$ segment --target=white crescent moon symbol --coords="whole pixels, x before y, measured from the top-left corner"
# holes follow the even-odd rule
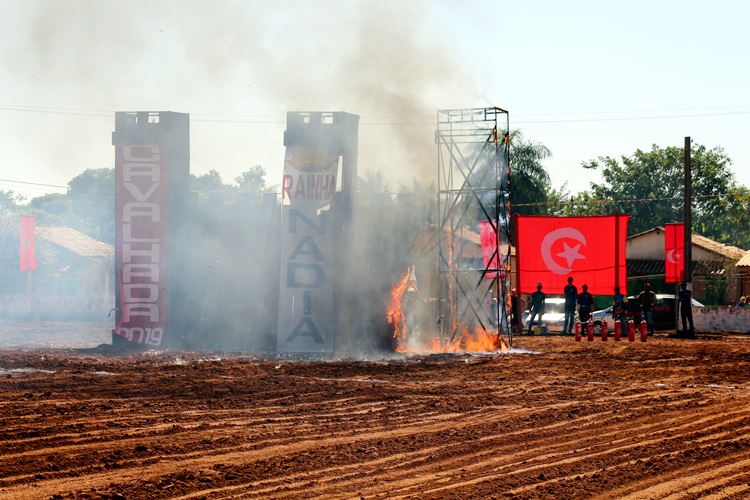
[[[542,258],[545,264],[550,271],[556,274],[565,274],[570,273],[571,269],[562,266],[555,262],[551,254],[551,246],[558,240],[565,237],[573,239],[586,246],[586,240],[582,233],[574,228],[567,227],[552,231],[545,236],[541,244],[541,252]]]
[[[677,262],[674,258],[674,252],[678,249],[674,248],[676,249],[671,249],[667,254],[667,261],[674,264],[677,264]]]

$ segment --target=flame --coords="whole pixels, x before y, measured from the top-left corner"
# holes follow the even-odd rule
[[[457,330],[456,313],[457,306],[456,293],[454,289],[454,280],[458,278],[457,269],[458,261],[454,262],[454,247],[453,232],[450,230],[446,230],[445,234],[447,242],[445,253],[447,265],[449,272],[447,280],[448,293],[449,321],[449,326],[452,331]]]
[[[386,309],[388,323],[394,327],[394,332],[393,337],[396,342],[396,351],[403,352],[399,348],[403,347],[405,350],[407,333],[406,329],[405,318],[402,305],[403,296],[407,288],[410,275],[410,269],[407,270],[403,277],[395,284],[391,286],[391,299]]]
[[[395,352],[406,353],[419,353],[476,352],[505,351],[509,347],[496,330],[488,330],[480,326],[475,327],[471,332],[467,326],[459,326],[456,316],[457,303],[453,280],[449,278],[447,282],[448,293],[447,330],[455,333],[448,341],[440,339],[438,332],[420,331],[411,333],[414,338],[410,338],[404,310],[404,300],[406,293],[410,288],[411,265],[401,278],[391,286],[391,297],[386,309],[387,321],[393,328],[393,344]],[[453,255],[452,234],[448,231],[444,236],[450,243],[445,250],[448,266],[452,273],[457,274],[458,270]],[[424,338],[434,333],[432,338]],[[416,286],[410,290],[416,291]],[[510,301],[510,296],[505,298]]]
[[[394,327],[393,338],[396,352],[407,353],[446,353],[504,351],[509,348],[497,333],[478,326],[471,333],[467,327],[462,327],[452,340],[442,345],[438,338],[431,339],[424,348],[413,348],[408,345],[408,330],[403,309],[403,299],[409,285],[410,269],[391,287],[391,299],[386,309],[388,323]]]
[[[471,333],[468,328],[462,327],[459,332],[455,335],[453,340],[440,348],[440,352],[475,352],[504,351],[508,348],[502,338],[495,333],[478,326]]]

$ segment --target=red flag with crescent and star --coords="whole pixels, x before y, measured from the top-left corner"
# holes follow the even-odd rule
[[[542,283],[544,293],[549,294],[562,294],[568,278],[572,276],[579,291],[583,284],[587,284],[589,292],[594,295],[612,295],[614,286],[619,286],[622,293],[627,294],[626,275],[626,239],[629,214],[619,214],[607,216],[555,217],[549,216],[516,216],[515,238],[519,293],[531,293],[535,291],[538,283]]]
[[[684,281],[684,223],[667,223],[665,226],[665,283],[680,283]]]

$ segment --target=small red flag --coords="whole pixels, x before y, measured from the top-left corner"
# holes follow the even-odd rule
[[[576,286],[588,285],[589,292],[595,295],[611,295],[616,284],[626,294],[626,239],[629,214],[619,214],[610,216],[566,217],[536,216],[517,216],[516,241],[516,258],[520,293],[531,293],[536,290],[537,283],[542,283],[544,292],[550,294],[562,294],[568,277],[574,277]]]
[[[35,216],[21,216],[20,241],[20,271],[25,271],[36,270],[35,249],[35,244],[34,240],[35,236]]]
[[[486,270],[491,270],[494,272],[488,272],[485,274],[485,278],[495,278],[500,267],[496,232],[489,221],[484,220],[479,221],[480,239],[482,248],[483,260]]]
[[[669,223],[665,225],[665,283],[680,283],[684,281],[684,223]]]

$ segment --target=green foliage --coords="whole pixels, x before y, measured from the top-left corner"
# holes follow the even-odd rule
[[[400,184],[397,199],[399,203],[403,203],[407,208],[409,217],[414,220],[418,230],[424,229],[431,224],[436,224],[437,206],[437,188],[434,182],[428,184],[420,182],[414,177],[410,186]]]
[[[262,197],[262,193],[266,192],[270,189],[274,189],[276,187],[268,188],[265,181],[266,171],[262,166],[258,165],[244,172],[239,176],[234,179],[237,184],[237,190],[242,193],[248,193],[254,201],[260,202]]]
[[[560,189],[548,188],[545,195],[547,202],[540,214],[558,216],[568,216],[573,215],[574,206],[573,203],[573,196],[569,193],[567,182],[562,185]]]
[[[20,212],[17,207],[4,204],[0,210],[0,270],[18,269],[19,257]],[[0,194],[0,203],[6,199],[3,195],[13,193],[2,191]]]
[[[610,157],[602,157],[583,163],[585,169],[597,172],[603,178],[601,183],[591,182],[589,191],[577,195],[574,201],[575,215],[609,214],[618,212],[631,214],[629,234],[636,234],[669,222],[683,221],[684,163],[683,147],[660,148],[654,144],[649,152],[638,150],[630,156],[622,156],[619,161]],[[748,215],[750,208],[750,192],[737,184],[730,169],[731,159],[718,147],[710,150],[701,145],[693,144],[691,148],[692,208],[693,230],[717,241],[746,248],[750,245],[750,227]]]
[[[220,174],[214,169],[200,176],[195,176],[194,174],[190,174],[189,186],[191,191],[195,191],[206,195],[212,192],[224,192],[233,190],[232,186],[223,184]]]
[[[11,191],[0,190],[0,210],[12,210],[16,209],[21,206],[22,202],[24,201],[24,197]]]
[[[249,170],[244,172],[239,176],[235,178],[239,192],[255,192],[262,193],[266,186],[264,178],[266,174],[265,170],[261,165],[257,165]]]
[[[357,189],[360,193],[373,194],[384,194],[389,192],[389,187],[382,172],[377,170],[375,171],[367,170],[364,177],[358,177]]]
[[[211,193],[239,193],[250,194],[251,201],[260,202],[263,193],[276,188],[278,186],[268,187],[265,181],[266,171],[262,166],[257,165],[242,173],[234,179],[237,184],[225,184],[222,180],[220,174],[214,169],[200,176],[190,175],[190,190],[198,193],[200,198],[204,200],[208,199]]]
[[[114,220],[115,214],[114,169],[110,168],[88,169],[74,178],[68,183],[69,189],[67,196],[70,209],[65,220],[65,224],[93,238],[107,243],[114,244]],[[63,210],[64,203],[59,198],[56,204],[52,198],[47,205],[50,208]],[[47,220],[40,220],[41,225],[51,225]]]
[[[512,212],[516,214],[531,215],[550,214],[548,208],[543,204],[548,202],[548,196],[551,192],[551,183],[549,175],[541,163],[552,156],[550,150],[543,144],[529,140],[525,140],[521,132],[517,130],[510,133],[510,202]]]

